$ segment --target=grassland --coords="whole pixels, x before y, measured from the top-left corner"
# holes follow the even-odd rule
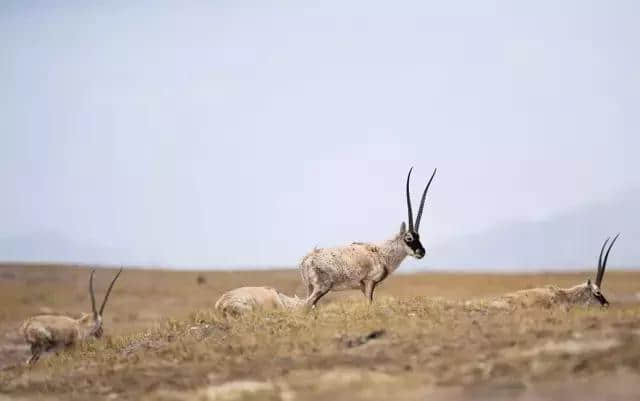
[[[214,272],[174,272],[155,270],[126,270],[115,288],[105,313],[105,338],[44,358],[31,370],[21,365],[29,353],[16,331],[24,317],[42,312],[76,314],[90,309],[87,290],[88,270],[58,266],[0,267],[0,399],[49,400],[377,400],[381,399],[500,400],[637,400],[640,392],[640,273],[608,271],[603,288],[612,305],[608,309],[560,308],[504,311],[485,308],[483,300],[510,291],[549,284],[568,286],[584,281],[589,274],[490,275],[486,274],[433,274],[393,275],[378,288],[374,305],[368,306],[359,292],[334,293],[322,300],[318,309],[309,314],[274,312],[253,314],[237,320],[227,320],[213,311],[214,302],[223,291],[243,285],[271,285],[287,293],[304,295],[296,271]],[[98,299],[115,271],[100,270],[96,276]]]

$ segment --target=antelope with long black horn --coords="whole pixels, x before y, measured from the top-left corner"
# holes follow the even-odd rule
[[[559,288],[555,286],[551,286],[522,290],[504,295],[491,302],[490,306],[501,307],[533,307],[538,306],[549,307],[557,305],[581,305],[585,306],[598,305],[605,307],[609,305],[609,303],[602,293],[601,288],[610,252],[620,234],[617,234],[610,243],[607,249],[607,245],[611,239],[610,237],[605,240],[601,248],[598,260],[597,274],[594,282],[589,278],[586,282],[569,288]]]
[[[408,174],[406,182],[406,195],[408,214],[408,229],[404,222],[401,224],[400,231],[390,239],[377,244],[356,242],[346,246],[320,249],[315,249],[304,257],[300,265],[302,277],[308,293],[305,305],[307,309],[314,307],[319,300],[330,291],[337,291],[353,289],[360,289],[371,304],[376,286],[390,274],[397,269],[406,256],[410,255],[418,259],[424,258],[426,252],[420,240],[419,229],[425,202],[428,191],[437,169],[434,170],[423,192],[414,224],[411,202],[410,189],[411,168]]]
[[[103,312],[112,289],[122,271],[122,267],[111,281],[99,310],[96,309],[93,281],[95,270],[91,272],[89,280],[89,290],[92,307],[92,314],[83,313],[78,319],[63,315],[37,315],[26,320],[21,327],[20,331],[31,348],[31,356],[27,362],[28,366],[37,362],[43,352],[49,351],[71,346],[90,337],[100,338],[103,334]]]

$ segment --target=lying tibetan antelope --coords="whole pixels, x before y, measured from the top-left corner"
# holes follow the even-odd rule
[[[592,282],[590,278],[584,283],[568,288],[559,288],[555,286],[549,286],[542,288],[537,288],[522,290],[502,296],[490,303],[491,306],[500,308],[523,307],[549,307],[557,305],[582,305],[587,306],[596,305],[607,306],[610,304],[601,292],[601,286],[610,252],[619,235],[619,234],[614,237],[605,253],[606,244],[610,241],[610,237],[605,240],[602,246],[598,261],[598,267],[595,282]]]
[[[92,336],[100,339],[103,333],[103,312],[114,283],[122,272],[122,267],[112,281],[109,286],[99,311],[96,310],[93,282],[94,270],[90,273],[89,289],[92,306],[92,314],[83,313],[81,317],[77,319],[62,315],[37,315],[26,320],[20,329],[26,341],[31,347],[31,356],[26,364],[31,365],[38,361],[42,352],[58,349],[71,346]]]
[[[426,252],[420,241],[419,228],[426,196],[437,169],[433,173],[424,189],[414,225],[409,186],[412,168],[408,172],[406,183],[406,194],[408,214],[408,231],[404,221],[401,225],[400,231],[390,239],[377,244],[356,242],[346,246],[321,249],[315,249],[304,257],[300,265],[302,278],[308,292],[308,296],[304,304],[307,309],[315,307],[320,298],[332,290],[337,291],[353,289],[360,289],[371,304],[376,285],[397,269],[406,256],[410,255],[418,259],[424,258]]]
[[[290,310],[303,306],[304,301],[296,296],[290,297],[282,293],[271,287],[241,287],[229,291],[223,294],[215,304],[215,308],[226,315],[238,316],[246,312],[252,311],[260,309],[267,310],[271,309]]]

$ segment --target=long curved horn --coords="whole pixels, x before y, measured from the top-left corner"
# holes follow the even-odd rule
[[[595,282],[598,285],[597,283],[601,282],[603,276],[603,272],[602,265],[604,251],[608,242],[609,242],[611,238],[609,236],[604,242],[601,248],[601,250],[598,261],[597,274]]]
[[[614,244],[618,238],[620,234],[619,232],[613,239],[606,252],[602,266],[602,273],[599,278],[599,280],[596,280],[596,284],[599,288],[604,274],[609,254]]]
[[[406,194],[408,213],[408,220],[407,222],[409,227],[409,231],[412,232],[414,231],[414,226],[412,210],[410,195],[410,178],[413,167],[411,167],[408,174],[406,184]]]
[[[428,183],[423,192],[420,205],[418,211],[416,218],[415,227],[415,231],[418,232],[421,220],[422,214],[427,193],[433,179],[437,171],[437,167],[433,173]]]
[[[93,286],[93,279],[95,271],[95,269],[91,271],[90,276],[89,285],[89,289],[92,306],[92,311],[95,319],[98,315],[96,308],[94,291]]]
[[[107,291],[104,299],[101,306],[99,314],[101,316],[105,307],[107,301],[114,284],[116,280],[117,280],[123,269],[122,266],[110,284]]]

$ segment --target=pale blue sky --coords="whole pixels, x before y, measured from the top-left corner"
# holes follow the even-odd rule
[[[504,224],[539,221],[620,196],[640,186],[640,51],[639,2],[559,1],[513,2],[507,1],[324,2],[174,2],[108,2],[92,5],[79,1],[4,1],[0,6],[0,173],[4,190],[0,199],[0,240],[12,244],[2,259],[151,264],[192,267],[293,265],[314,246],[330,246],[354,240],[382,240],[394,234],[406,214],[402,181],[413,164],[415,199],[433,168],[438,167],[422,226],[426,250]],[[77,253],[42,243],[56,240],[79,248]],[[638,222],[639,208],[621,211]],[[428,265],[429,256],[411,266]],[[627,237],[628,247],[640,240]]]

